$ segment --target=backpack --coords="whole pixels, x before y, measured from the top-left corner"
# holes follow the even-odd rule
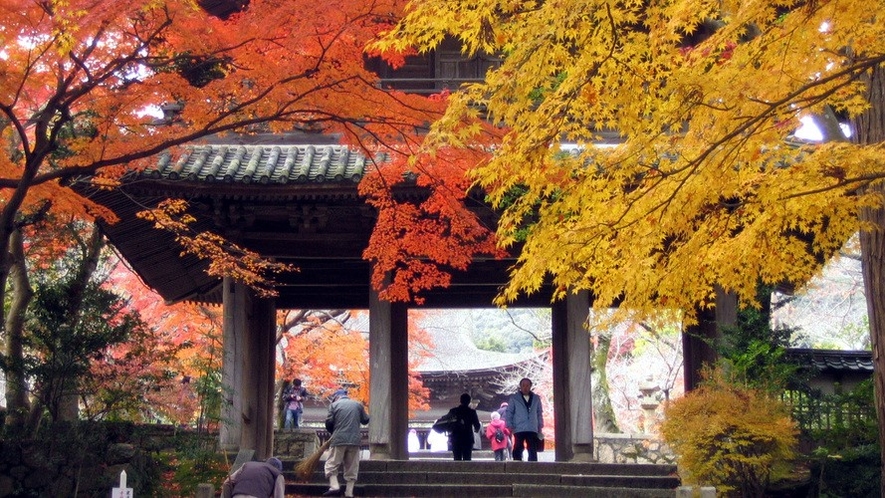
[[[504,441],[505,437],[505,435],[499,426],[495,431],[494,436],[495,441],[500,442]]]
[[[460,422],[463,424],[455,414],[450,411],[435,421],[432,427],[433,430],[439,433],[451,433],[457,428]]]

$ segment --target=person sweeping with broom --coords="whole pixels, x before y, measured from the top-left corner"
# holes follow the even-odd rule
[[[330,441],[331,452],[324,466],[325,476],[329,479],[330,487],[322,496],[340,496],[342,492],[338,478],[339,469],[343,466],[343,475],[345,482],[344,497],[354,497],[354,486],[358,476],[360,453],[359,445],[361,440],[360,425],[367,425],[370,419],[363,406],[360,402],[350,399],[345,389],[340,389],[333,394],[333,402],[330,406],[328,414],[325,422],[326,428],[331,434]]]

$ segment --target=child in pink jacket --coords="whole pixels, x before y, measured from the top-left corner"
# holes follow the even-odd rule
[[[497,412],[491,412],[491,420],[489,424],[486,428],[486,437],[491,441],[491,447],[494,452],[495,461],[505,461],[505,450],[508,448],[511,435],[510,431],[506,426],[505,422]]]

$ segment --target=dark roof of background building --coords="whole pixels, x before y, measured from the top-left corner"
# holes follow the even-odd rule
[[[797,348],[788,348],[786,352],[786,358],[797,362],[801,365],[811,367],[821,372],[833,371],[864,372],[873,372],[872,352],[863,350],[832,350]]]

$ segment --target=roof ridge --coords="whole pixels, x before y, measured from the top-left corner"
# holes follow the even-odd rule
[[[162,154],[156,164],[145,169],[142,174],[154,179],[185,180],[201,182],[285,183],[320,183],[325,182],[358,183],[365,174],[366,156],[362,152],[344,144],[264,144],[208,143],[204,144],[189,144],[181,146],[177,155],[168,151]]]

